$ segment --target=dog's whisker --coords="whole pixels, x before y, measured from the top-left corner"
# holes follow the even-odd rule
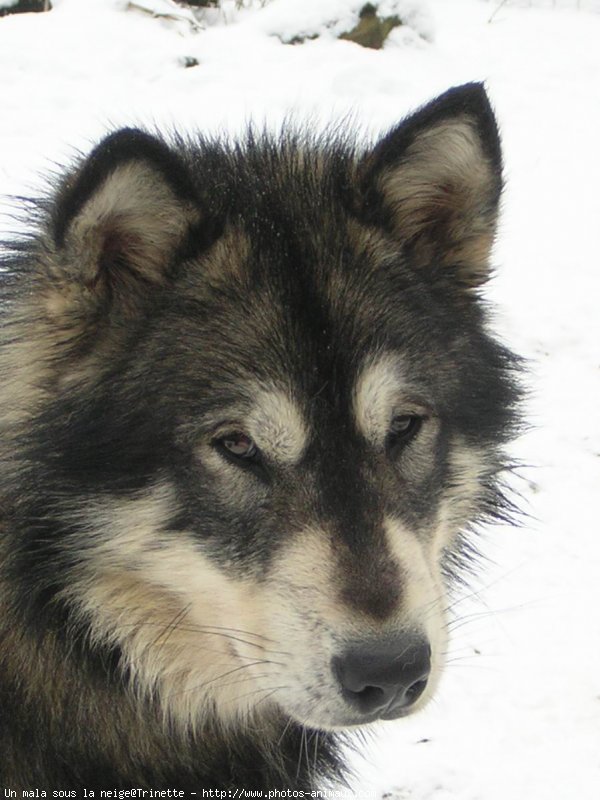
[[[289,656],[289,652],[267,648],[263,645],[255,642],[250,641],[226,632],[229,629],[217,630],[213,630],[211,626],[185,625],[169,623],[167,624],[155,623],[148,621],[142,621],[131,623],[124,623],[120,625],[121,629],[151,627],[157,627],[161,629],[161,633],[157,637],[158,641],[162,636],[164,631],[171,630],[171,632],[177,631],[187,633],[195,633],[200,635],[217,636],[257,648],[268,654],[277,654]]]
[[[235,686],[252,681],[261,680],[267,678],[272,677],[272,673],[256,673],[249,677],[241,678],[235,681],[227,682],[224,683],[219,681],[219,689]]]
[[[279,747],[284,739],[289,729],[292,725],[294,721],[292,717],[290,716],[287,721],[277,742],[277,746]]]
[[[255,632],[237,628],[220,626],[212,625],[202,625],[202,630],[215,630],[228,631],[262,639],[267,640],[265,641],[275,642],[275,640],[262,634],[259,634]]]
[[[181,694],[186,694],[191,692],[203,690],[207,687],[220,682],[222,678],[227,677],[232,674],[238,673],[239,671],[264,664],[272,664],[273,662],[266,660],[260,660],[240,665],[229,670],[216,677],[210,679],[196,686],[186,688],[185,690],[182,690]],[[171,692],[168,697],[178,696],[179,692]]]
[[[317,730],[315,731],[314,740],[315,744],[314,745],[313,773],[315,777],[317,774],[318,753],[319,739],[319,731]]]
[[[290,687],[287,685],[281,685],[273,688],[259,689],[255,694],[261,691],[267,691],[267,694],[252,705],[251,710],[255,711],[257,707],[263,703],[267,702],[270,698],[278,692],[288,690]],[[252,695],[241,695],[238,699],[240,700]]]
[[[185,618],[188,613],[191,606],[189,605],[176,613],[171,622],[167,624],[163,630],[159,632],[153,641],[149,643],[147,650],[152,649],[159,644],[159,647],[162,649],[166,646],[171,636],[178,627],[180,620]]]
[[[304,743],[306,736],[306,732],[305,721],[302,722],[301,729],[301,733],[298,752],[298,760],[296,772],[296,781],[298,781],[301,773],[302,761],[304,753]]]

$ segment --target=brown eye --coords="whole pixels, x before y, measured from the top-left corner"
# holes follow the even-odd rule
[[[423,417],[413,414],[408,414],[395,417],[392,421],[386,442],[387,450],[394,456],[401,448],[417,435],[422,425],[423,421]]]
[[[253,440],[248,436],[241,432],[232,432],[216,440],[216,444],[228,452],[228,453],[236,458],[247,460],[255,458],[258,453],[258,449]]]

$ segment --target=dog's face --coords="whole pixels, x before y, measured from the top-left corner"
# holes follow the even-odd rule
[[[52,448],[38,454],[64,528],[53,533],[68,564],[68,579],[55,591],[99,648],[112,647],[137,688],[157,694],[168,716],[194,723],[207,708],[224,722],[274,709],[312,727],[329,729],[394,718],[422,707],[435,689],[445,649],[445,580],[465,527],[494,507],[500,446],[509,434],[514,396],[507,353],[485,334],[475,288],[485,279],[500,190],[500,160],[493,116],[479,86],[450,92],[399,126],[367,153],[356,155],[344,144],[289,137],[278,144],[250,140],[242,150],[204,144],[173,149],[142,132],[123,131],[106,140],[64,185],[54,210],[54,225],[35,299],[38,339],[43,364],[34,422]]]

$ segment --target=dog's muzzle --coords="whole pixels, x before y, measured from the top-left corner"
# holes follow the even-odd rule
[[[341,688],[342,695],[356,717],[356,725],[378,719],[391,720],[407,714],[425,691],[431,670],[431,649],[428,641],[415,633],[391,639],[350,643],[341,655],[332,658],[332,669]]]

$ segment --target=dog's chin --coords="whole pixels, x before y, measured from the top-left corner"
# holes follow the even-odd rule
[[[351,731],[370,726],[383,721],[392,721],[412,715],[420,709],[414,709],[406,710],[381,714],[375,713],[368,715],[357,715],[350,712],[325,717],[318,714],[314,714],[300,718],[297,714],[292,715],[295,721],[307,728],[323,731],[332,732],[336,732]]]
[[[333,732],[351,731],[381,722],[392,721],[411,716],[417,713],[427,705],[430,697],[421,699],[410,708],[384,709],[368,714],[360,714],[348,707],[343,707],[330,711],[315,709],[314,705],[303,714],[301,709],[288,710],[283,707],[281,709],[285,717],[290,718],[304,727],[317,730]]]

